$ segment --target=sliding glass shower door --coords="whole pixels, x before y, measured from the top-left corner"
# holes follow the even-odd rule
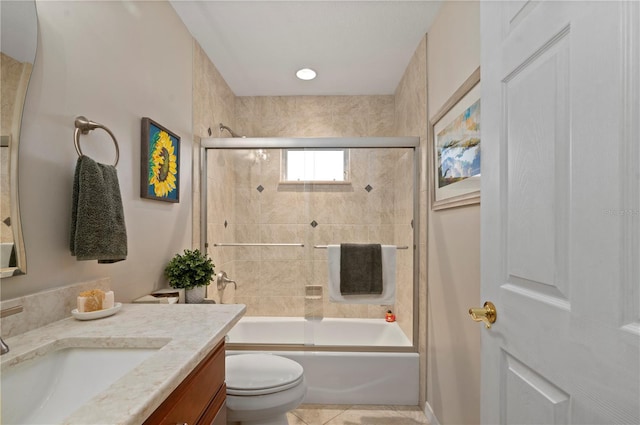
[[[219,292],[213,284],[208,295],[221,303],[242,303],[247,305],[246,317],[293,318],[302,319],[298,330],[288,331],[285,343],[312,346],[351,345],[376,345],[375,341],[349,337],[344,341],[335,340],[336,329],[352,325],[347,322],[332,323],[332,319],[363,319],[364,323],[383,323],[388,309],[397,317],[394,325],[407,340],[381,341],[382,345],[413,345],[417,320],[416,307],[417,209],[417,138],[328,139],[211,139],[203,141],[204,153],[202,242],[216,265],[216,272],[225,271],[229,277],[237,282],[237,291],[231,287]],[[395,247],[394,296],[380,301],[334,297],[330,295],[329,246],[343,243],[390,245]],[[385,332],[381,332],[372,326],[372,337]],[[354,333],[362,336],[368,332],[361,330]],[[325,322],[322,328],[311,322]]]

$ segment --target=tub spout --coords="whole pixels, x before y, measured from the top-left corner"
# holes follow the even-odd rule
[[[223,291],[229,283],[233,283],[234,289],[237,289],[237,285],[235,281],[228,278],[226,272],[222,271],[217,274],[217,288],[219,291]]]

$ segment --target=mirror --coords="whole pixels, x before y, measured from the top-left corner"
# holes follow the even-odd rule
[[[0,62],[1,68],[1,77],[0,168],[1,195],[0,202],[0,277],[4,278],[26,273],[26,258],[19,209],[18,186],[18,155],[23,108],[29,81],[36,53],[37,39],[37,21],[35,1],[2,0],[0,4],[1,32]]]

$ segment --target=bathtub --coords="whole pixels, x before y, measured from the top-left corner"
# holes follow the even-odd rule
[[[268,349],[250,350],[254,352],[267,352],[295,360],[303,366],[308,387],[304,403],[325,404],[365,404],[418,405],[419,365],[419,354],[412,351],[412,344],[396,323],[388,323],[381,319],[341,319],[327,318],[320,320],[306,320],[302,318],[262,317],[243,317],[227,335],[227,356],[248,352],[242,345],[255,344],[269,345]],[[343,352],[340,348],[349,346]],[[283,344],[282,348],[273,346]],[[354,346],[362,346],[361,350]]]

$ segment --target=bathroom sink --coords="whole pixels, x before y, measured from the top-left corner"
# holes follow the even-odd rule
[[[156,352],[159,348],[107,348],[71,347],[49,352],[43,355],[33,356],[28,353],[24,356],[25,360],[1,370],[1,424],[53,424],[60,423],[73,412]]]

